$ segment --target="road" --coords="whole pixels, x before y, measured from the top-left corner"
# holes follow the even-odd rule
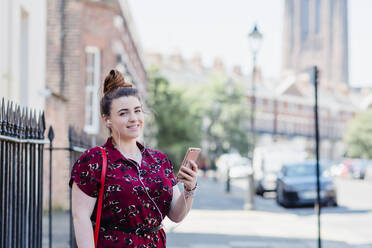
[[[215,247],[219,248],[242,247],[287,247],[317,247],[317,219],[313,207],[307,207],[286,209],[276,204],[274,198],[274,194],[268,194],[265,198],[259,197],[255,198],[256,211],[243,211],[246,183],[245,179],[234,181],[231,193],[227,195],[224,191],[224,183],[209,180],[201,181],[199,191],[192,211],[186,219],[179,226],[169,222],[167,230],[168,236],[168,247],[179,248],[204,248]],[[372,182],[348,180],[337,180],[339,207],[322,208],[321,227],[322,243],[324,247],[372,248],[372,200],[371,196]]]

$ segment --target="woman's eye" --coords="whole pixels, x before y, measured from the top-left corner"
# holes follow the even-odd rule
[[[122,116],[126,114],[127,113],[123,113],[123,112],[119,115]]]
[[[142,112],[139,108],[138,110],[134,111],[137,113]]]

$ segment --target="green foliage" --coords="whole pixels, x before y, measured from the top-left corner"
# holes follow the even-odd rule
[[[187,85],[181,84],[180,88],[185,93],[185,97],[192,103],[190,111],[200,118],[202,125],[202,130],[201,135],[204,142],[203,150],[208,153],[212,160],[222,154],[233,150],[238,151],[242,156],[247,156],[249,145],[249,134],[247,129],[247,125],[250,116],[248,111],[249,105],[244,94],[246,86],[241,82],[232,80],[222,75],[210,74],[209,81],[199,85]]]
[[[199,146],[200,142],[200,127],[201,123],[199,117],[190,112],[191,105],[183,96],[182,91],[172,88],[168,80],[158,75],[157,71],[153,71],[149,73],[150,79],[150,83],[148,91],[149,95],[147,104],[153,113],[154,117],[153,122],[149,125],[156,125],[156,130],[155,135],[157,142],[157,149],[167,154],[173,163],[177,170],[182,161],[184,155],[188,147],[195,146]]]
[[[347,131],[344,137],[344,141],[347,145],[347,152],[348,156],[362,158],[372,158],[372,113],[370,110],[369,112],[359,113],[354,119],[349,122]]]
[[[201,90],[206,94],[205,98],[209,100],[204,109],[204,120],[210,125],[206,125],[205,139],[209,144],[209,152],[217,156],[235,149],[241,154],[246,156],[248,152],[249,144],[247,125],[249,119],[248,104],[244,92],[245,87],[238,82],[234,82],[226,78],[212,78],[211,82],[204,86],[205,90]]]
[[[231,80],[221,75],[209,75],[207,81],[201,84],[190,83],[170,82],[159,74],[156,70],[149,71],[150,84],[148,90],[149,95],[147,104],[151,109],[154,115],[153,121],[149,124],[153,127],[156,126],[156,129],[152,135],[156,137],[157,143],[156,147],[167,154],[174,164],[177,170],[188,147],[201,147],[204,153],[208,154],[212,161],[221,154],[227,152],[234,150],[246,157],[249,147],[249,134],[247,128],[247,124],[249,121],[249,115],[247,97],[244,95],[245,89],[241,82]]]

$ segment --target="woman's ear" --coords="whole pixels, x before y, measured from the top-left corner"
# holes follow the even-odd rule
[[[106,127],[110,127],[112,123],[110,119],[107,117],[109,116],[103,115],[102,114],[102,118],[106,126]]]

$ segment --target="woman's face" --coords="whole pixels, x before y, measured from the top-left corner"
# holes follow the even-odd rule
[[[123,96],[112,101],[110,117],[111,123],[112,121],[111,128],[113,135],[117,138],[119,138],[118,132],[120,132],[120,139],[125,140],[135,139],[140,136],[143,130],[144,121],[144,117],[141,104],[138,98],[134,96]]]

